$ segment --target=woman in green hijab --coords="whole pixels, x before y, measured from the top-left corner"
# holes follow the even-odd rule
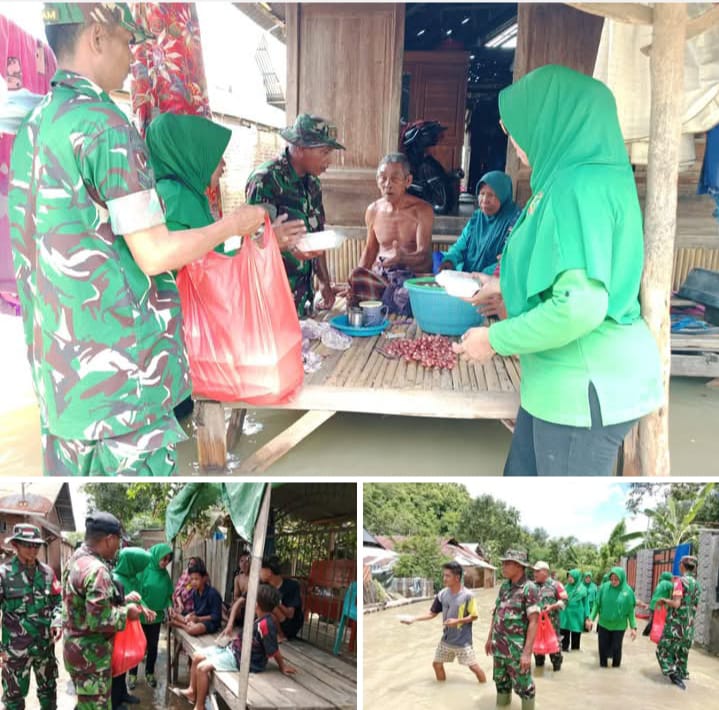
[[[654,610],[659,599],[671,599],[673,594],[674,587],[673,576],[671,572],[666,571],[662,573],[652,595],[648,608],[650,613],[647,625],[643,633],[644,637],[650,635],[653,622]]]
[[[150,687],[155,688],[157,683],[154,673],[158,652],[160,630],[167,610],[172,606],[173,584],[167,569],[172,560],[172,549],[168,543],[159,543],[150,548],[149,552],[151,560],[140,576],[140,591],[144,604],[156,614],[155,619],[151,621],[142,616],[142,626],[147,642],[147,648],[145,660],[145,680]],[[138,668],[136,667],[129,671],[129,688],[134,688],[137,681]]]
[[[612,567],[609,577],[609,582],[601,586],[594,606],[591,613],[592,622],[598,615],[598,643],[600,667],[608,667],[608,658],[612,657],[612,668],[621,666],[623,639],[628,625],[631,630],[631,639],[635,640],[637,626],[634,612],[636,604],[635,594],[626,581],[626,573],[622,567]]]
[[[151,555],[145,550],[138,547],[127,547],[120,550],[115,567],[112,572],[113,579],[123,601],[129,595],[133,593],[140,596],[141,574],[151,561]],[[134,704],[140,702],[137,697],[128,694],[126,682],[126,673],[113,677],[111,687],[111,704],[112,710],[117,710],[126,703]]]
[[[521,160],[531,167],[532,195],[512,231],[503,252],[500,279],[487,278],[475,301],[479,306],[502,294],[508,318],[490,326],[471,329],[454,349],[465,358],[487,363],[494,354],[521,356],[521,404],[504,473],[508,475],[611,475],[620,443],[638,419],[662,405],[663,394],[657,345],[640,314],[639,289],[643,265],[643,227],[636,187],[620,130],[614,98],[605,84],[565,67],[549,64],[533,71],[499,94],[500,115]]]
[[[560,613],[560,629],[562,637],[562,650],[565,652],[569,651],[571,641],[571,650],[580,650],[581,634],[584,630],[589,614],[588,596],[587,589],[583,583],[580,569],[573,569],[568,572],[568,579],[565,590],[568,596],[565,606]]]
[[[587,589],[588,595],[588,604],[590,609],[591,609],[596,599],[598,592],[598,586],[593,580],[592,571],[584,571],[584,584]]]

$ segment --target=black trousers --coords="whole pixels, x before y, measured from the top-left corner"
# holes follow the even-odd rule
[[[625,630],[615,631],[610,630],[598,625],[598,644],[600,663],[600,667],[607,667],[608,663],[608,658],[612,657],[612,667],[619,667],[621,663],[623,641]]]
[[[150,674],[154,674],[154,670],[158,654],[159,639],[162,623],[154,624],[142,624],[147,643],[147,647],[145,661],[145,675]],[[130,675],[138,676],[138,665],[129,671]]]
[[[566,651],[570,650],[570,640],[571,642],[571,650],[580,650],[581,632],[575,632],[568,629],[561,629],[562,643],[562,650],[566,652]]]
[[[556,670],[562,664],[563,658],[561,651],[557,653],[549,654],[552,665]],[[534,654],[535,660],[535,665],[538,667],[543,667],[545,664],[545,660],[546,656],[543,654]]]
[[[127,695],[126,680],[126,674],[120,675],[112,678],[111,691],[111,704],[112,710],[117,710],[123,702]]]

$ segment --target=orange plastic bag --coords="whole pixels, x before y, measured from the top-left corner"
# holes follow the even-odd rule
[[[122,675],[139,664],[145,655],[147,645],[146,638],[139,619],[128,620],[125,629],[116,633],[114,637],[111,661],[111,671],[113,677]]]
[[[290,399],[303,383],[302,340],[299,322],[277,241],[268,218],[266,218],[263,249],[251,239],[245,238],[239,251],[231,256],[210,252],[201,259],[180,269],[177,279],[183,314],[183,330],[195,395],[221,401],[239,401],[257,405],[280,404]]]
[[[655,606],[652,622],[652,625],[650,633],[650,640],[655,643],[659,642],[662,636],[666,620],[666,608],[664,604]]]
[[[541,655],[555,654],[559,652],[559,642],[551,620],[546,612],[541,611],[537,631],[534,642],[533,649],[534,654]]]

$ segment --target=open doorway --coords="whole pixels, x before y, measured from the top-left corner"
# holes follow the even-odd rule
[[[480,176],[489,170],[504,169],[507,139],[499,127],[497,97],[500,90],[512,82],[517,30],[517,4],[510,3],[408,3],[406,8],[401,113],[402,122],[439,121],[446,128],[437,145],[426,149],[448,172],[461,167],[464,172],[461,189],[474,194]]]

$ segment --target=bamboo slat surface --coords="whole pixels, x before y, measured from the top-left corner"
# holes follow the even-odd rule
[[[394,340],[385,336],[403,334],[409,338],[418,338],[423,334],[414,321],[408,322],[394,318],[390,327],[382,336],[353,338],[352,346],[346,351],[331,350],[316,340],[312,349],[324,359],[318,372],[306,375],[303,388],[291,402],[276,408],[303,410],[341,411],[433,417],[474,419],[478,418],[501,419],[515,417],[519,406],[519,362],[514,358],[494,357],[491,362],[481,365],[459,361],[453,370],[426,368],[416,363],[386,357],[377,348]],[[242,403],[227,403],[227,407],[241,407]]]

